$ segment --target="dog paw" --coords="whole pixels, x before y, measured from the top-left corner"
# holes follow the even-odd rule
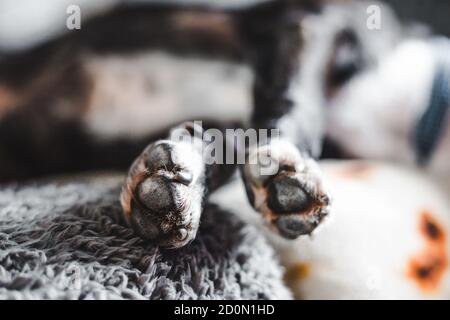
[[[127,220],[140,236],[153,241],[161,247],[168,248],[178,248],[184,246],[195,238],[200,221],[203,199],[205,191],[204,181],[205,173],[201,152],[192,143],[161,140],[148,146],[135,161],[129,171],[121,196],[121,203]],[[186,125],[188,130],[193,128]]]
[[[294,239],[302,235],[308,235],[312,233],[324,218],[329,214],[331,201],[330,196],[326,189],[318,166],[315,161],[307,157],[302,156],[295,146],[283,140],[276,140],[267,145],[255,147],[249,150],[247,163],[243,169],[244,182],[249,200],[254,208],[261,213],[271,228],[285,238]]]

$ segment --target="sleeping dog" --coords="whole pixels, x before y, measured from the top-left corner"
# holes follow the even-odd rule
[[[204,128],[190,122],[174,127],[197,143],[170,140],[166,128],[186,120],[199,119],[221,132],[230,127],[280,128],[282,138],[244,148],[247,160],[265,152],[279,161],[279,170],[273,175],[260,175],[259,165],[246,163],[241,168],[244,184],[235,181],[216,195],[223,206],[233,206],[233,211],[243,215],[259,210],[272,229],[291,241],[283,241],[270,235],[287,269],[286,280],[299,298],[399,298],[448,297],[449,211],[445,198],[422,177],[410,172],[371,163],[322,164],[323,176],[316,162],[325,134],[352,156],[384,158],[401,157],[425,163],[433,158],[433,142],[439,134],[429,134],[427,110],[444,111],[439,107],[426,107],[432,82],[442,83],[432,70],[433,60],[428,42],[404,42],[404,32],[388,9],[382,5],[382,29],[370,30],[366,26],[368,4],[358,2],[327,6],[316,15],[306,3],[293,5],[280,1],[236,10],[227,11],[196,7],[151,6],[118,8],[83,25],[82,30],[62,37],[26,53],[3,57],[0,63],[0,151],[2,180],[15,180],[56,173],[96,169],[120,169],[132,163],[121,197],[126,217],[139,234],[167,248],[177,248],[194,239],[206,197],[230,178],[235,171],[235,164],[207,164],[203,156]],[[405,98],[399,106],[410,109],[409,100],[417,107],[385,117],[367,111],[399,111],[381,103],[397,96]],[[418,73],[416,77],[390,77],[389,72],[403,66]],[[329,188],[335,196],[334,216],[322,223],[330,208]],[[321,232],[293,241],[299,235],[312,233],[321,224]],[[384,87],[390,80],[400,85]],[[372,153],[380,147],[390,152]],[[384,139],[396,137],[400,131],[400,140]],[[422,68],[412,68],[418,61]],[[409,199],[408,194],[420,195]]]
[[[118,8],[84,23],[80,31],[75,31],[26,52],[3,57],[0,64],[0,155],[2,164],[0,174],[1,180],[15,180],[51,174],[96,169],[120,169],[132,163],[121,198],[126,218],[139,234],[165,247],[180,247],[193,240],[200,220],[202,206],[208,195],[233,175],[235,164],[205,164],[201,148],[168,140],[166,129],[182,121],[195,119],[221,121],[220,126],[212,125],[223,131],[230,125],[258,129],[280,128],[281,140],[245,147],[248,160],[266,152],[279,164],[278,171],[270,175],[260,175],[261,167],[246,163],[241,171],[249,200],[275,230],[288,239],[311,233],[330,211],[330,197],[314,158],[319,157],[325,132],[343,146],[354,138],[337,140],[338,130],[331,130],[339,123],[327,107],[362,70],[369,69],[401,39],[401,29],[389,11],[382,6],[382,29],[370,31],[366,26],[368,3],[354,3],[327,6],[319,15],[312,14],[317,8],[308,1],[274,1],[241,9],[223,10],[190,6],[144,5]],[[202,129],[187,123],[180,126],[188,134],[197,132],[200,138]]]
[[[198,143],[184,143],[168,139],[167,127],[186,120],[219,120],[221,124],[213,128],[223,130],[231,126],[222,123],[228,119],[236,127],[262,129],[280,129],[280,138],[242,147],[248,160],[265,154],[277,164],[277,170],[268,175],[262,175],[262,164],[248,162],[240,167],[250,202],[275,231],[288,239],[311,233],[330,212],[330,198],[314,158],[319,157],[324,129],[320,95],[305,96],[307,89],[317,91],[315,83],[307,83],[312,71],[304,66],[302,18],[315,8],[316,1],[274,1],[241,9],[223,10],[192,6],[154,5],[145,4],[121,7],[85,22],[80,30],[69,33],[27,52],[4,55],[0,61],[0,177],[3,181],[24,179],[51,174],[97,169],[119,169],[132,163],[121,197],[121,201],[126,219],[140,235],[166,248],[179,248],[195,238],[204,202],[209,194],[228,180],[235,170],[235,164],[206,163]],[[204,129],[189,122],[174,128],[202,144]]]
[[[396,162],[397,165],[368,161],[321,163],[321,169],[334,197],[333,214],[312,237],[285,242],[268,234],[287,269],[286,280],[298,298],[365,299],[396,299],[450,298],[449,258],[450,254],[450,210],[448,194],[435,184],[434,175],[449,186],[449,133],[448,129],[450,100],[450,45],[447,39],[430,37],[425,34],[410,35],[399,25],[386,7],[382,7],[382,24],[380,30],[371,31],[359,22],[358,5],[328,6],[320,15],[311,15],[303,20],[303,30],[311,35],[309,47],[322,47],[321,51],[335,67],[331,77],[329,68],[323,68],[324,72],[315,72],[316,80],[325,84],[322,93],[325,98],[326,134],[341,150],[343,156]],[[240,212],[250,214],[250,210],[240,209]],[[233,193],[232,198],[237,200],[237,194]],[[236,206],[243,208],[242,201]]]

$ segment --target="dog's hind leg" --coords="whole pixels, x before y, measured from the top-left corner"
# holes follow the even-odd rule
[[[260,212],[272,228],[286,238],[292,239],[301,235],[310,234],[330,212],[330,198],[319,168],[314,159],[319,156],[323,137],[323,117],[319,98],[317,94],[320,90],[314,87],[314,81],[304,81],[304,67],[301,62],[303,40],[298,22],[287,18],[282,14],[274,17],[274,21],[267,22],[270,12],[252,13],[251,19],[244,15],[241,24],[244,39],[251,43],[254,50],[253,66],[255,71],[254,96],[254,107],[252,121],[252,126],[257,129],[279,129],[279,139],[272,139],[250,147],[247,151],[247,162],[241,169],[249,200],[253,207]],[[262,162],[271,166],[272,170],[266,170]]]
[[[184,246],[195,238],[199,225],[204,202],[208,194],[227,180],[235,170],[234,165],[225,165],[211,164],[204,159],[205,145],[202,126],[192,122],[187,122],[171,130],[169,139],[156,141],[148,146],[135,161],[130,168],[121,196],[121,202],[126,219],[139,235],[152,241],[165,248],[176,248]]]

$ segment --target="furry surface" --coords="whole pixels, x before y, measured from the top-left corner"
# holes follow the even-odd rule
[[[321,161],[320,166],[333,196],[332,212],[310,236],[287,241],[265,228],[267,235],[286,270],[285,279],[296,299],[450,299],[450,269],[449,265],[450,249],[450,208],[447,194],[421,171],[381,162],[358,160],[354,161]],[[230,183],[215,194],[211,201],[232,212],[239,212],[245,220],[262,227],[262,221],[250,207],[243,187],[237,184]]]
[[[276,261],[272,250],[255,228],[241,222],[234,216],[211,205],[206,208],[198,236],[194,242],[181,250],[163,251],[137,237],[124,223],[118,200],[120,179],[107,179],[103,178],[69,184],[52,182],[39,185],[17,186],[8,186],[0,188],[0,299],[290,299],[291,295],[281,281],[282,270]]]

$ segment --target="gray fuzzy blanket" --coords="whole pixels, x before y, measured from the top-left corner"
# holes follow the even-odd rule
[[[236,217],[210,204],[206,209],[197,239],[188,247],[174,251],[163,251],[137,237],[124,223],[118,201],[120,179],[98,179],[93,181],[73,183],[49,183],[41,185],[9,186],[0,188],[0,299],[289,299],[291,295],[282,282],[282,270],[275,258],[272,250],[255,228],[245,224]]]

